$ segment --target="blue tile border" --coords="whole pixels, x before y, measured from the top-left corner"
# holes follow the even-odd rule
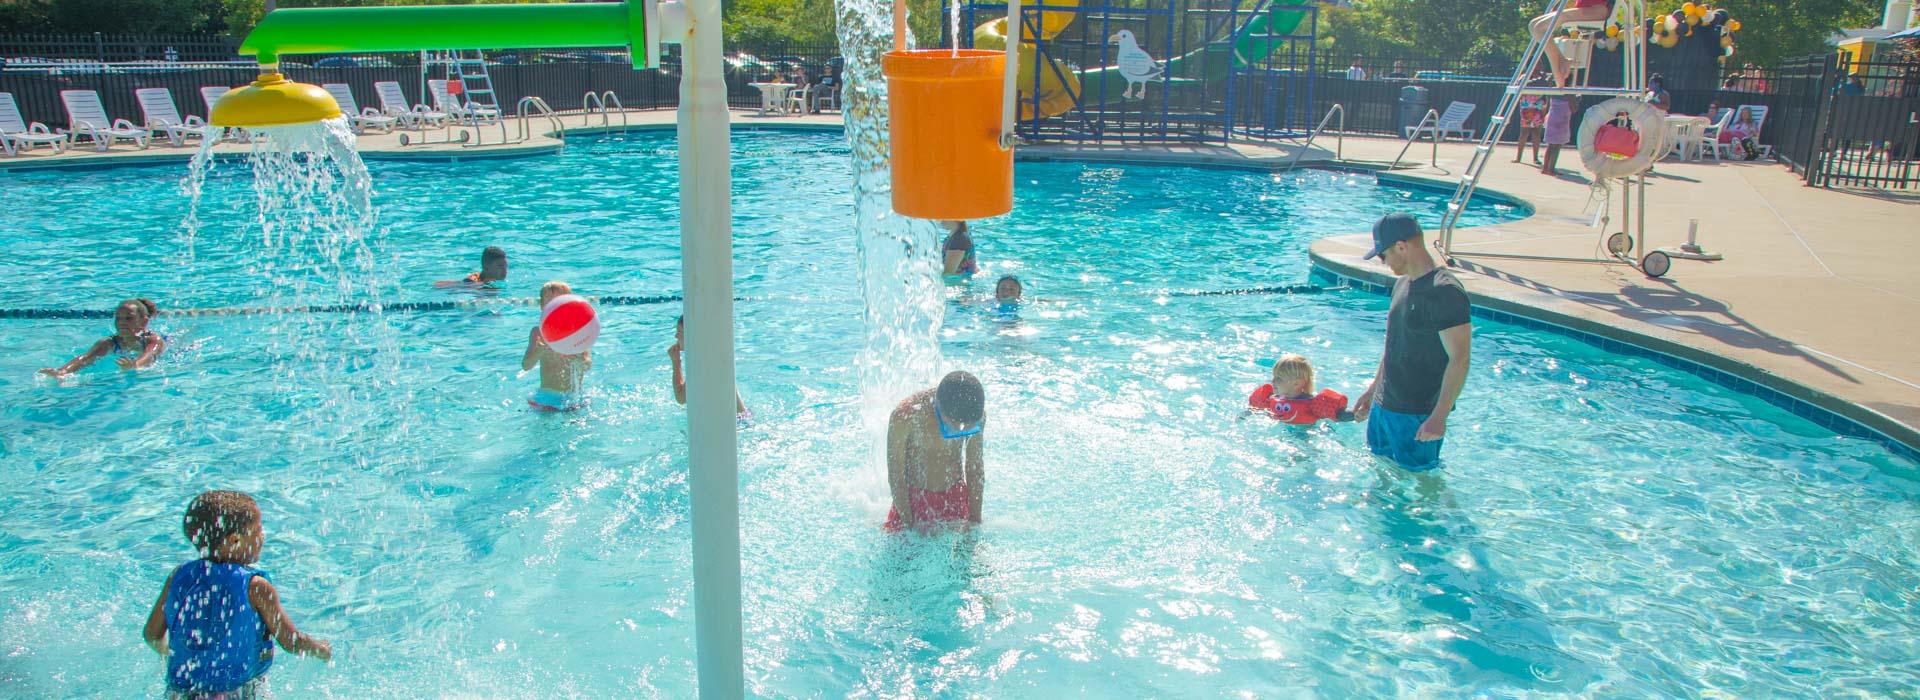
[[[1750,395],[1839,435],[1870,440],[1909,462],[1920,463],[1920,435],[1885,416],[1864,407],[1744,365],[1737,365],[1731,371],[1641,344],[1639,333],[1602,326],[1595,327],[1618,333],[1619,337],[1575,328],[1541,316],[1559,315],[1500,300],[1494,302],[1509,305],[1511,310],[1492,308],[1485,297],[1470,294],[1473,301],[1472,316],[1572,338],[1612,353],[1651,360],[1659,364],[1700,378],[1733,391]],[[1319,283],[1347,286],[1379,295],[1389,295],[1390,289],[1378,283],[1328,267],[1317,257],[1312,257],[1310,278]],[[1787,386],[1781,387],[1741,375],[1747,373],[1768,377]],[[1885,422],[1891,430],[1873,426],[1874,422]]]

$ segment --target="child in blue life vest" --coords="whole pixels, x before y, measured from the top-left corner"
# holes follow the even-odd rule
[[[1277,420],[1296,425],[1309,425],[1322,420],[1349,422],[1354,420],[1354,414],[1348,408],[1348,397],[1329,389],[1314,394],[1313,389],[1313,368],[1305,357],[1295,354],[1284,354],[1276,361],[1272,369],[1272,383],[1259,386],[1248,399],[1251,410],[1265,413]]]
[[[283,608],[265,571],[250,566],[260,557],[263,541],[261,510],[245,492],[218,490],[202,493],[191,502],[184,519],[185,534],[203,557],[178,566],[169,577],[143,631],[148,645],[167,658],[166,682],[168,700],[251,700],[265,696],[265,676],[273,661],[273,642],[292,653],[330,661],[332,649],[327,642],[299,632]]]

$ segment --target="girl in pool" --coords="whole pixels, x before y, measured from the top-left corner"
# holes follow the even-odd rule
[[[1249,398],[1249,409],[1268,414],[1273,418],[1290,424],[1307,425],[1323,420],[1350,422],[1356,418],[1348,409],[1348,398],[1328,388],[1317,395],[1313,394],[1313,368],[1305,357],[1295,354],[1285,354],[1276,361],[1272,369],[1272,383],[1259,386]]]
[[[1019,304],[1023,298],[1023,285],[1015,276],[1007,275],[999,279],[995,288],[995,296],[997,304],[1004,306],[1011,306]]]
[[[157,313],[157,305],[149,299],[137,298],[123,301],[115,310],[115,334],[97,341],[89,350],[60,367],[41,369],[41,373],[57,377],[66,376],[89,366],[110,353],[118,355],[116,362],[122,370],[141,369],[152,365],[167,346],[164,336],[149,329],[149,323]]]
[[[330,661],[330,643],[299,632],[277,597],[277,591],[264,570],[253,568],[264,544],[261,511],[252,497],[237,491],[207,491],[191,501],[184,519],[185,534],[202,557],[178,566],[168,577],[143,629],[143,637],[150,647],[167,658],[166,683],[168,700],[248,700],[267,696],[265,676],[272,666],[274,642],[288,652]]]
[[[952,221],[947,223],[950,233],[943,245],[943,274],[948,276],[959,275],[971,275],[977,272],[973,243],[969,234],[969,227],[966,221]]]

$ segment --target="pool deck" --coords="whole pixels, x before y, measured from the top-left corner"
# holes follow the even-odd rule
[[[1726,258],[1718,262],[1675,261],[1665,279],[1650,279],[1630,266],[1491,259],[1461,259],[1456,269],[1476,302],[1485,307],[1646,348],[1720,370],[1847,417],[1911,448],[1920,448],[1920,298],[1920,280],[1897,254],[1920,229],[1920,194],[1809,188],[1784,165],[1764,162],[1667,162],[1658,163],[1649,181],[1646,205],[1649,249],[1683,244],[1690,218],[1700,219],[1699,243]],[[1485,171],[1480,185],[1532,204],[1535,213],[1523,220],[1457,231],[1454,250],[1591,257],[1602,242],[1591,224],[1590,186],[1573,152],[1562,153],[1560,177],[1544,175],[1531,165],[1513,164],[1505,147]],[[1371,222],[1357,221],[1345,231],[1329,231],[1310,248],[1315,266],[1336,274],[1379,284],[1392,279],[1383,264],[1364,262]],[[1443,144],[1436,167],[1426,164],[1431,148],[1415,147],[1421,165],[1395,174],[1443,181],[1449,191],[1473,150],[1468,144]],[[1401,140],[1350,137],[1344,145],[1347,156],[1389,161],[1401,149]]]
[[[1727,374],[1855,422],[1913,450],[1920,450],[1920,354],[1910,349],[1920,337],[1920,276],[1908,271],[1895,254],[1920,227],[1920,194],[1807,189],[1785,166],[1770,163],[1661,162],[1651,178],[1647,203],[1651,249],[1683,243],[1689,218],[1699,218],[1701,244],[1727,258],[1716,263],[1676,260],[1666,279],[1649,279],[1629,266],[1463,258],[1458,269],[1476,303],[1488,309],[1631,345]],[[1459,231],[1455,250],[1591,257],[1601,243],[1590,223],[1590,185],[1570,151],[1557,178],[1498,157],[1482,176],[1483,193],[1524,201],[1534,212],[1522,220]],[[1233,144],[1177,146],[1026,146],[1021,159],[1175,164],[1258,169],[1282,168],[1294,157],[1292,148]],[[546,155],[561,150],[563,141],[542,132],[521,143],[475,147],[444,143],[416,143],[401,147],[398,134],[363,134],[358,147],[368,159],[456,160]],[[1383,265],[1361,261],[1371,221],[1356,221],[1338,231],[1321,231],[1309,254],[1319,271],[1377,285],[1391,281]],[[83,149],[56,156],[44,150],[0,161],[0,170],[103,166],[187,160],[197,148],[159,145],[143,150],[121,144],[104,153]],[[1390,177],[1405,184],[1437,186],[1449,191],[1471,152],[1470,144],[1443,143],[1432,166],[1433,148],[1418,144]],[[1342,160],[1334,161],[1330,136],[1300,159],[1315,165],[1379,170],[1401,152],[1403,140],[1350,135],[1340,145]],[[616,115],[602,128],[599,115],[561,114],[568,133],[673,128],[674,110],[648,110]],[[840,129],[840,115],[760,116],[750,110],[735,110],[732,128]],[[247,146],[223,143],[216,152],[242,154]]]

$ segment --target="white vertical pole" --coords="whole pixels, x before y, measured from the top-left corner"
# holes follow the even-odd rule
[[[1017,83],[1019,49],[1024,28],[1021,0],[1007,0],[1007,36],[1005,47],[1002,117],[1002,131],[999,144],[1001,148],[1009,150],[1014,147],[1018,98]]]
[[[722,74],[721,0],[685,0],[683,65],[678,122],[683,285],[684,289],[691,516],[698,689],[702,698],[743,698],[737,433],[731,254],[729,113]]]

